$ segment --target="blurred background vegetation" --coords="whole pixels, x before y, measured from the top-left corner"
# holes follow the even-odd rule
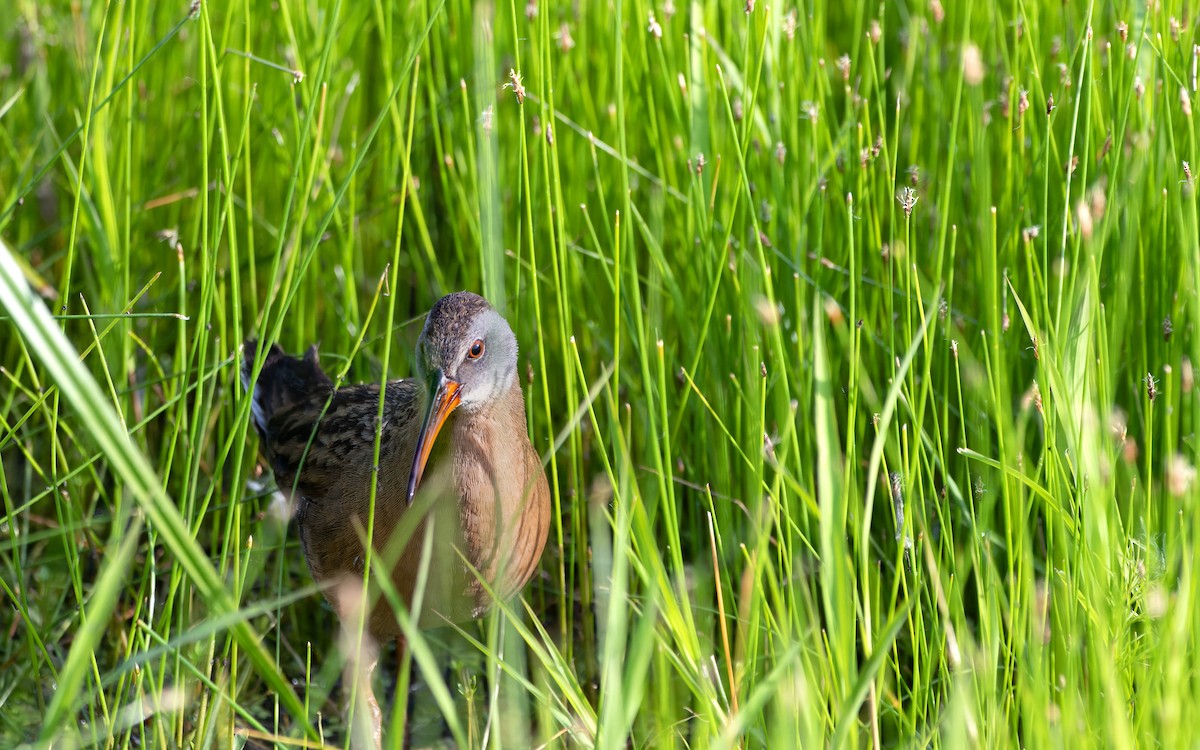
[[[684,2],[346,2],[11,2],[0,18],[0,586],[0,746],[231,747],[346,742],[335,617],[313,587],[257,449],[237,375],[244,336],[268,337],[293,352],[319,341],[325,367],[353,381],[405,376],[423,313],[442,294],[465,287],[489,296],[518,332],[531,436],[548,461],[556,515],[540,575],[513,605],[460,633],[433,633],[414,644],[415,744],[459,747],[1184,746],[1200,700],[1195,557],[1200,511],[1194,479],[1200,264],[1195,186],[1197,61],[1195,9],[1177,2]]]

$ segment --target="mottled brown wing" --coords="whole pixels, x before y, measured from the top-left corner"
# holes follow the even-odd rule
[[[332,381],[318,365],[315,345],[301,359],[287,355],[277,346],[273,346],[255,385],[253,401],[253,419],[261,440],[261,450],[276,475],[276,483],[282,490],[313,499],[326,497],[352,466],[369,465],[374,438],[379,392],[379,384],[363,384],[334,389]],[[381,453],[386,455],[396,431],[388,428],[411,419],[418,406],[418,385],[412,380],[397,380],[388,383],[384,413]],[[251,362],[243,373],[243,382],[249,382]]]

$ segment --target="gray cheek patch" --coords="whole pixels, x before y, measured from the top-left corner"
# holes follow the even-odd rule
[[[486,371],[479,374],[484,375],[474,390],[471,400],[481,402],[490,400],[511,386],[516,377],[518,347],[515,336],[505,319],[495,311],[489,309],[478,313],[472,322],[471,331],[476,333],[467,339],[481,338],[485,340],[487,347],[485,358],[479,362]],[[458,366],[463,366],[467,355],[465,350],[459,355]]]

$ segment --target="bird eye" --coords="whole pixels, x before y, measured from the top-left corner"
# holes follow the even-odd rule
[[[476,339],[471,346],[468,353],[469,358],[474,359],[478,359],[484,354],[484,342],[480,339]]]

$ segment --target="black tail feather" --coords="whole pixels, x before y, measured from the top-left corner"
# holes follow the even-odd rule
[[[273,344],[268,351],[257,380],[254,384],[252,400],[252,417],[259,434],[265,433],[268,424],[274,414],[295,404],[308,401],[316,394],[329,392],[333,387],[333,382],[319,365],[316,345],[311,345],[302,358],[287,355],[277,344]],[[248,339],[244,344],[245,357],[241,377],[243,388],[249,390],[254,366],[254,354],[258,343],[253,339]]]

